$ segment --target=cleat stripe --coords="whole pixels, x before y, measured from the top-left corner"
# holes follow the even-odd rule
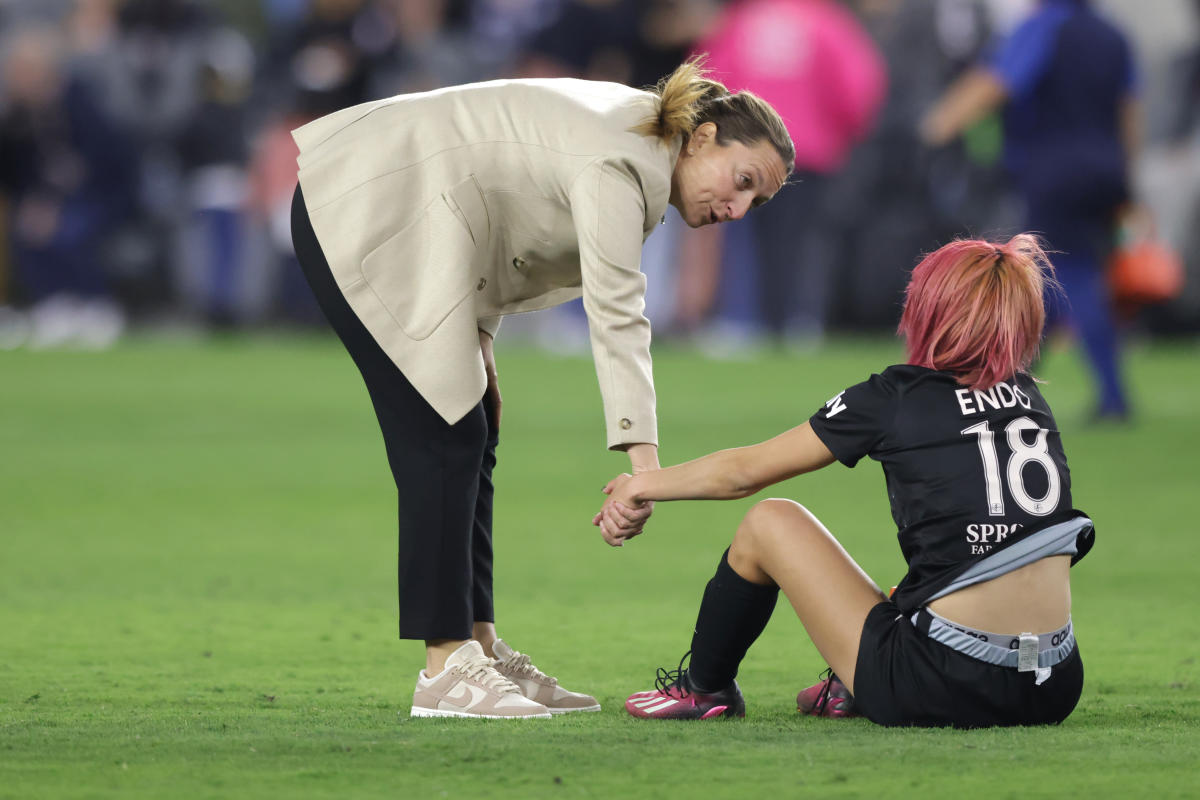
[[[640,698],[637,700],[631,701],[633,705],[640,707],[657,703],[664,699],[660,696],[656,695],[650,697]]]
[[[668,699],[659,704],[643,708],[646,713],[655,713],[675,705],[678,701],[672,699]]]

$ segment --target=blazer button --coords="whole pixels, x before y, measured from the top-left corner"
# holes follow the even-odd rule
[[[512,261],[513,267],[519,270],[523,270],[527,265],[526,260],[520,257],[514,257]]]
[[[621,419],[619,424],[622,430],[629,430],[632,426],[632,422],[627,418]]]
[[[476,287],[477,291],[482,291],[486,286],[487,282],[486,278],[481,278],[478,282]]]

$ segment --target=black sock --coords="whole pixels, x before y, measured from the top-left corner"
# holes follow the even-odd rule
[[[694,691],[705,693],[720,691],[731,684],[748,649],[763,631],[773,612],[778,596],[779,587],[754,584],[737,574],[729,564],[726,549],[713,577],[707,584],[702,600],[693,638],[688,681]]]

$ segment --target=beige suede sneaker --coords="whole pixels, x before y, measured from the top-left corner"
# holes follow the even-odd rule
[[[580,711],[599,711],[601,707],[595,698],[589,695],[569,691],[559,686],[556,678],[546,675],[531,663],[530,657],[514,650],[502,640],[497,639],[493,646],[493,651],[496,656],[495,667],[500,674],[518,686],[524,696],[546,707],[552,715]]]
[[[410,716],[419,717],[532,718],[550,719],[551,715],[547,707],[524,696],[520,688],[497,671],[491,658],[487,657],[478,641],[469,640],[447,658],[444,671],[430,678],[423,669],[418,675]]]

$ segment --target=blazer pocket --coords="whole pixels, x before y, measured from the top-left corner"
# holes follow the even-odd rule
[[[475,178],[470,177],[433,200],[404,228],[386,240],[363,259],[360,268],[364,281],[408,337],[418,341],[428,338],[457,306],[472,293],[478,240],[487,243],[488,219]]]

